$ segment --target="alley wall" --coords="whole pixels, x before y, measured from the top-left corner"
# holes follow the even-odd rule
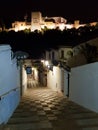
[[[69,94],[69,99],[80,105],[93,111],[98,112],[98,62],[94,62],[96,63],[93,63],[85,65],[78,67],[72,68],[71,71],[70,83]]]
[[[16,62],[15,56],[14,58],[12,54],[11,47],[8,45],[0,45],[0,124],[5,123],[6,123],[14,111],[18,104],[20,100],[20,80],[19,69],[17,65],[17,60]]]

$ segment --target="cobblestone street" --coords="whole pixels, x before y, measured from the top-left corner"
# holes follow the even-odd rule
[[[50,90],[52,89],[41,87],[37,87],[39,88],[28,89],[25,95],[23,96],[19,105],[10,119],[8,123],[4,126],[3,130],[98,130],[98,114],[95,113],[86,109],[72,102],[65,98],[62,94],[55,91]]]

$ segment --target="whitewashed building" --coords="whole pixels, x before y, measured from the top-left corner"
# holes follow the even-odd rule
[[[73,51],[71,46],[60,46],[56,49],[50,49],[45,52],[45,60],[50,62],[50,63],[54,61],[61,62],[65,62],[66,63],[68,59],[70,59],[73,55]]]
[[[69,99],[78,104],[86,108],[96,112],[98,113],[98,62],[94,62],[96,63],[92,63],[80,66],[75,67],[71,69],[70,85],[69,88],[70,88],[69,95]]]
[[[69,94],[69,75],[70,71],[68,67],[67,65],[66,67],[66,63],[68,59],[72,56],[72,47],[65,46],[61,46],[56,49],[51,49],[47,51],[46,50],[45,56],[45,60],[43,62],[44,66],[46,66],[47,70],[47,87],[49,87],[56,91],[63,92],[65,96],[68,96]]]
[[[31,29],[31,23],[29,23],[25,21],[14,21],[16,22],[12,23],[12,28],[8,30],[11,31],[9,30],[14,30],[15,32],[22,31],[28,29],[32,30]]]
[[[17,61],[12,52],[11,49],[10,45],[0,45],[0,124],[4,123],[5,124],[11,116],[18,105],[20,100],[20,69],[17,65]]]

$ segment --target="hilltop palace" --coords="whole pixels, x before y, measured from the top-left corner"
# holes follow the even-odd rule
[[[76,29],[80,27],[80,26],[84,26],[87,24],[79,24],[79,20],[75,20],[74,23],[75,24],[67,24],[67,20],[65,18],[61,17],[42,17],[42,16],[41,12],[32,12],[31,15],[31,22],[27,22],[26,18],[25,17],[25,21],[21,21],[20,23],[20,21],[16,21],[13,23],[12,24],[12,28],[8,29],[11,30],[13,30],[17,32],[18,31],[24,30],[27,29],[31,30],[31,32],[37,30],[41,31],[41,30],[46,28],[49,29],[54,29],[59,28],[60,30],[64,30],[66,27],[67,29],[76,28]],[[91,23],[91,24],[95,25],[97,23],[95,22]]]

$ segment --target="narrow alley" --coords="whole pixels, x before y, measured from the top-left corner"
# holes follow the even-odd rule
[[[29,88],[25,94],[22,98],[19,105],[12,116],[8,122],[4,127],[3,130],[98,130],[98,114],[97,114],[82,107],[72,102],[65,98],[62,94],[45,87],[36,87],[34,88]]]

